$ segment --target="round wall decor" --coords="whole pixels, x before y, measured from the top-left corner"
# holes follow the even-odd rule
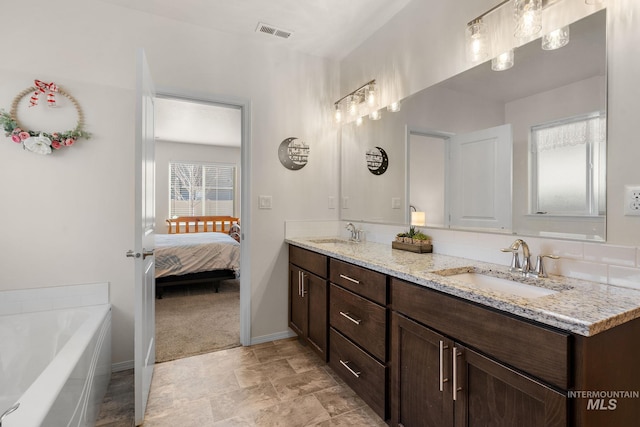
[[[375,175],[382,175],[388,169],[388,165],[389,161],[386,152],[380,147],[375,147],[367,150],[366,155],[366,161],[369,171]]]
[[[304,167],[308,161],[309,151],[309,146],[302,141],[295,137],[289,137],[282,141],[278,149],[278,154],[281,164],[288,169],[293,170],[298,170]]]
[[[64,147],[70,147],[80,138],[89,138],[90,134],[84,130],[84,116],[78,103],[74,97],[60,88],[54,82],[48,83],[35,79],[34,86],[21,91],[14,99],[9,113],[0,110],[0,125],[4,130],[6,134],[13,142],[22,144],[24,150],[40,154],[49,154]],[[47,105],[52,108],[57,106],[55,95],[59,94],[68,99],[76,110],[77,120],[75,128],[66,131],[50,132],[25,128],[18,120],[17,114],[19,102],[27,95],[31,94],[29,108],[38,105],[39,96],[47,92]]]

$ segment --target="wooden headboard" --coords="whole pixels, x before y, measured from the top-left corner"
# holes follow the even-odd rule
[[[228,216],[183,216],[165,220],[167,221],[169,234],[191,233],[208,232],[220,232],[229,233],[233,224],[239,222],[239,218]]]

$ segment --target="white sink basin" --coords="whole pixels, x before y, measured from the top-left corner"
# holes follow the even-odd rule
[[[515,295],[526,298],[533,298],[555,294],[557,291],[539,287],[510,280],[473,272],[466,272],[447,276],[454,279],[459,280],[474,287]]]

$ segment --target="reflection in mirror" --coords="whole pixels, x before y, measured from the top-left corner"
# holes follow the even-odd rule
[[[606,11],[602,10],[571,24],[571,42],[558,50],[542,50],[540,38],[515,49],[515,66],[505,71],[492,71],[488,61],[403,100],[400,113],[386,113],[380,121],[364,121],[363,126],[345,125],[342,130],[341,220],[409,224],[412,211],[425,212],[427,226],[505,232],[514,234],[601,241],[605,240],[606,110]],[[389,160],[389,168],[383,176],[375,176],[358,166],[364,153],[375,147],[385,147]],[[457,156],[454,140],[507,125],[509,143],[500,144],[494,135],[471,143]],[[502,177],[493,175],[502,169]]]

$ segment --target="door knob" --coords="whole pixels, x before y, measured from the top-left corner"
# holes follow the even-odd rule
[[[154,249],[150,249],[152,250],[143,250],[143,254],[142,252],[143,259],[145,259],[149,256],[153,256],[154,254]]]

